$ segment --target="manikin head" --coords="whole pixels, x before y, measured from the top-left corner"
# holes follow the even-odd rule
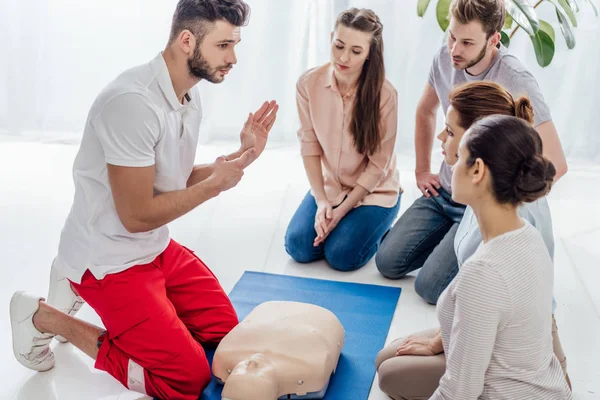
[[[452,66],[458,70],[465,70],[476,65],[491,51],[498,45],[501,37],[500,32],[504,24],[506,14],[504,0],[453,0],[450,7],[450,23],[448,29],[448,50],[452,58]]]
[[[179,0],[173,17],[169,41],[167,46],[177,57],[186,61],[188,72],[193,79],[198,80],[205,79],[213,83],[219,83],[223,81],[225,76],[237,61],[234,48],[240,41],[240,27],[246,25],[249,17],[250,7],[242,0]]]
[[[275,368],[265,355],[261,354],[255,354],[248,358],[238,363],[226,380],[222,393],[222,400],[276,400],[278,397],[278,386]]]

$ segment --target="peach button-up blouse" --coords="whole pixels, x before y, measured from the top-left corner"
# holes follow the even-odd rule
[[[379,150],[370,156],[358,153],[350,129],[355,92],[343,97],[338,90],[332,67],[328,64],[306,71],[297,82],[297,103],[301,128],[298,132],[302,156],[321,156],[324,178],[324,188],[328,199],[334,206],[340,204],[348,193],[358,184],[369,192],[357,205],[372,205],[390,208],[396,205],[400,191],[399,174],[396,165],[395,145],[397,130],[397,113],[398,107],[397,92],[390,82],[385,80],[381,93],[380,109],[382,138]]]

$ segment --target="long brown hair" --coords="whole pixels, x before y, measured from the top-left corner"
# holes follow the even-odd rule
[[[459,125],[464,129],[468,129],[473,123],[482,118],[494,114],[498,114],[517,117],[526,121],[532,124],[534,120],[534,111],[528,97],[522,96],[515,100],[511,94],[501,86],[493,82],[485,81],[478,81],[465,84],[456,87],[449,93],[449,105],[453,107],[459,114]]]
[[[335,25],[335,29],[340,24],[352,29],[372,34],[368,58],[365,61],[358,83],[357,92],[354,104],[350,129],[356,147],[359,153],[371,155],[379,149],[381,141],[380,108],[381,91],[385,78],[385,72],[383,54],[383,41],[382,34],[383,26],[377,15],[369,9],[350,8],[339,15]]]

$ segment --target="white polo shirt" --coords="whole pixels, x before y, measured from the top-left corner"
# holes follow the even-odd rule
[[[184,189],[193,168],[202,113],[199,94],[196,87],[186,94],[185,104],[179,103],[165,62],[160,52],[151,62],[125,71],[106,87],[95,100],[89,113],[79,151],[74,162],[73,173],[75,192],[73,204],[62,231],[55,267],[71,280],[79,283],[87,268],[99,280],[108,274],[121,272],[134,265],[149,263],[166,249],[170,240],[168,228],[164,226],[148,232],[131,233],[126,230],[117,215],[107,175],[107,164],[130,167],[144,167],[155,165],[156,173],[154,188],[155,193]]]

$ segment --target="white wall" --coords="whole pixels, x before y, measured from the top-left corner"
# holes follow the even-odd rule
[[[0,67],[0,133],[44,139],[79,139],[90,105],[99,91],[122,70],[149,60],[163,48],[167,39],[175,0],[28,0],[0,0],[0,41],[3,57]],[[426,80],[432,56],[442,43],[443,35],[435,20],[435,4],[434,0],[424,18],[416,17],[416,0],[249,0],[252,10],[250,25],[242,30],[242,42],[238,47],[238,64],[222,85],[201,84],[205,114],[200,140],[237,137],[245,116],[259,106],[262,100],[275,99],[281,104],[280,116],[272,134],[273,140],[295,140],[297,121],[295,102],[295,83],[298,76],[309,67],[327,62],[329,55],[329,34],[338,12],[349,6],[369,7],[379,14],[384,24],[387,77],[396,86],[400,98],[398,151],[408,153],[413,152],[414,115],[418,99]],[[557,50],[553,64],[543,69],[537,65],[529,38],[523,31],[516,34],[510,49],[534,72],[550,107],[567,155],[600,162],[600,136],[595,131],[594,117],[599,99],[600,21],[585,2],[580,2],[579,26],[576,30],[577,47],[568,51],[557,25]],[[557,19],[550,3],[538,7],[541,17],[553,23]]]

